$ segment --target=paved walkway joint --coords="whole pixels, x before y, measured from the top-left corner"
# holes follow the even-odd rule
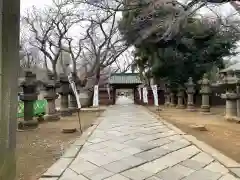
[[[123,105],[116,105],[109,108],[103,113],[102,120],[93,133],[89,137],[86,142],[79,139],[71,147],[62,158],[47,171],[40,180],[132,180],[221,180],[240,180],[236,175],[240,175],[240,167],[228,168],[224,166],[212,156],[191,143],[189,140],[185,139],[181,132],[179,132],[157,119],[147,111],[140,107],[132,104],[125,104]],[[128,99],[122,98],[118,101],[127,103]]]

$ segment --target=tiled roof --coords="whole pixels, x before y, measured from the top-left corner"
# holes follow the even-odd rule
[[[240,63],[235,63],[237,64],[234,64],[225,69],[224,69],[219,72],[225,73],[223,72],[235,71],[233,72],[238,71],[240,71]]]
[[[112,84],[142,84],[142,81],[141,81],[138,73],[114,73],[116,74],[112,74],[109,80],[109,83]]]

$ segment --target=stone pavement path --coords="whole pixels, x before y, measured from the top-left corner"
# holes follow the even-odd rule
[[[130,100],[126,98],[119,99],[125,105],[114,105],[104,112],[103,120],[90,137],[76,157],[69,165],[60,178],[51,179],[58,180],[133,180],[195,180],[236,180],[238,179],[229,172],[230,171],[212,157],[195,146],[174,131],[170,129],[142,108],[132,104]]]

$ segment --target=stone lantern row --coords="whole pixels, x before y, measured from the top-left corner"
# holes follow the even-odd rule
[[[165,92],[165,105],[168,106],[172,107],[176,107],[180,109],[184,109],[185,107],[184,103],[185,95],[185,90],[187,94],[187,110],[192,111],[196,110],[195,109],[194,104],[194,98],[195,88],[196,84],[193,81],[192,77],[191,76],[186,84],[185,82],[186,91],[184,87],[179,87],[177,91],[177,106],[175,103],[175,92],[173,91],[168,87],[166,87]],[[200,86],[201,84],[201,88],[200,92],[202,95],[202,103],[201,108],[202,112],[210,112],[210,103],[211,85],[209,80],[208,79],[206,74],[204,74],[203,79],[199,81]]]
[[[48,81],[43,83],[45,91],[45,96],[43,97],[47,100],[46,113],[44,119],[48,121],[55,121],[60,119],[60,115],[63,116],[70,116],[77,108],[77,103],[74,94],[71,89],[69,84],[68,77],[64,75],[60,75],[60,80],[56,81],[53,74],[49,72],[48,77]],[[23,92],[20,96],[20,100],[24,101],[24,121],[21,121],[21,126],[25,127],[38,126],[38,120],[34,119],[34,103],[38,98],[37,86],[38,86],[37,82],[36,75],[31,72],[26,72],[24,80],[21,83],[21,87],[23,88]],[[60,110],[58,113],[55,105],[55,101],[58,97],[59,93],[61,97],[60,102],[61,100]],[[81,85],[81,81],[77,77],[76,75],[72,75],[77,85]],[[58,94],[56,93],[58,89]]]
[[[235,75],[230,72],[228,72],[217,84],[217,86],[221,86],[226,90],[226,94],[222,94],[221,98],[225,99],[226,101],[225,119],[230,120],[235,120],[240,121],[240,79]],[[201,87],[200,92],[202,96],[202,100],[201,111],[204,113],[209,113],[210,111],[210,96],[212,92],[211,89],[211,84],[205,73],[203,77],[198,83],[202,86]],[[166,87],[165,92],[165,105],[167,106],[176,107],[181,109],[185,108],[184,103],[185,94],[185,90],[182,86],[178,88],[177,97],[177,106],[175,103],[175,93],[168,87]],[[190,77],[188,81],[185,85],[186,86],[187,100],[187,110],[192,111],[194,111],[194,101],[193,99],[195,91],[195,85],[193,82],[192,78]]]

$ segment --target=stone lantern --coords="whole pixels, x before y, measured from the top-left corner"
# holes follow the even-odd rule
[[[54,74],[50,72],[48,74],[48,81],[43,83],[45,90],[45,94],[44,98],[47,100],[46,113],[44,117],[45,120],[48,121],[56,121],[60,119],[59,115],[56,110],[55,101],[58,97],[57,92],[56,94],[56,89],[60,87],[60,84],[54,80]]]
[[[239,120],[240,117],[240,80],[238,77],[237,81],[236,92],[238,96],[237,103],[237,115],[239,121],[240,119]]]
[[[175,107],[176,106],[175,101],[175,94],[174,90],[171,90],[170,95],[170,105],[171,107]]]
[[[165,87],[164,95],[165,97],[165,106],[169,106],[170,104],[170,90],[169,85],[166,84]]]
[[[195,83],[193,81],[192,77],[189,77],[188,82],[185,84],[187,88],[187,96],[188,94],[187,103],[187,110],[192,111],[194,111],[195,110],[194,105],[194,99],[195,87]]]
[[[203,76],[202,80],[199,81],[200,86],[201,84],[201,88],[200,92],[202,95],[202,101],[201,110],[203,113],[207,113],[210,112],[210,103],[211,87],[210,80],[208,78],[206,72]]]
[[[72,113],[69,108],[69,105],[68,96],[70,92],[70,85],[68,79],[68,77],[64,74],[60,74],[60,84],[59,93],[61,96],[60,102],[61,100],[60,110],[61,116],[68,116],[72,115]]]
[[[218,84],[223,86],[226,90],[226,93],[221,96],[222,98],[226,100],[226,110],[225,119],[230,120],[235,120],[237,116],[237,101],[239,98],[238,94],[236,92],[236,88],[238,80],[239,79],[235,76],[233,71],[228,71],[225,75],[222,81],[220,82],[218,82]]]
[[[31,73],[33,72],[28,71],[26,72],[25,73],[25,77],[20,86],[22,87],[24,93],[20,94],[20,101],[21,99],[24,103],[24,121],[22,122],[21,123],[22,128],[33,127],[37,127],[38,125],[38,120],[36,119],[34,119],[34,102],[38,99],[37,86],[36,74]]]
[[[177,107],[178,109],[182,109],[185,108],[184,103],[185,89],[183,87],[179,87],[178,90],[177,96],[178,98],[178,102]]]

